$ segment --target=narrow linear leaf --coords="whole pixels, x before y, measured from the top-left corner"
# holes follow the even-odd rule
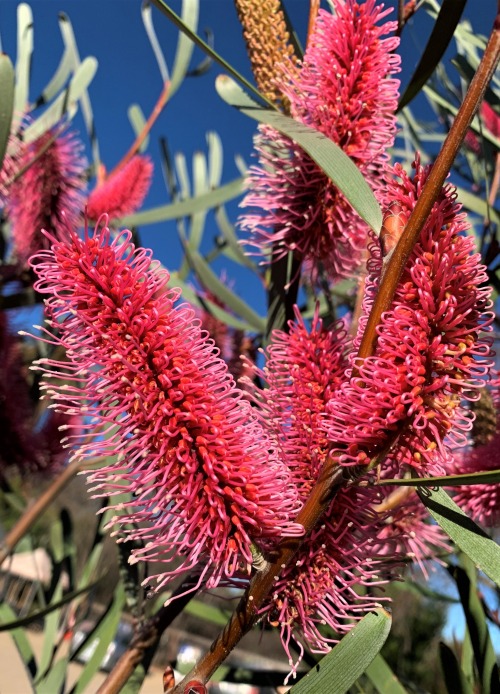
[[[469,518],[447,494],[443,489],[434,490],[419,488],[417,491],[422,502],[439,525],[465,554],[471,558],[475,565],[500,587],[500,548],[473,520]]]
[[[28,143],[34,141],[52,127],[60,122],[65,116],[71,119],[75,114],[77,110],[77,103],[85,91],[95,75],[97,68],[97,60],[92,57],[87,57],[79,66],[74,74],[67,90],[63,93],[59,95],[41,116],[26,128],[24,135],[25,142]]]
[[[440,642],[439,647],[440,653],[441,667],[448,693],[449,691],[457,694],[473,694],[473,690],[467,680],[465,675],[462,670],[452,649],[444,643]]]
[[[233,181],[203,195],[186,199],[175,203],[161,206],[122,218],[119,223],[127,227],[132,226],[145,225],[190,216],[198,212],[214,208],[239,196],[244,191],[244,179],[242,177],[233,180]]]
[[[146,120],[142,111],[142,110],[138,104],[132,104],[128,109],[127,113],[135,134],[136,136],[140,134],[146,124]],[[139,151],[142,152],[146,150],[148,146],[149,142],[149,135],[146,135],[140,146]]]
[[[240,244],[233,225],[230,222],[228,218],[224,206],[219,206],[215,212],[215,218],[219,229],[228,246],[233,252],[235,261],[245,266],[254,271],[256,270],[256,264],[244,253]]]
[[[69,660],[69,655],[61,658],[54,664],[45,678],[37,685],[36,694],[53,694],[56,692],[64,691],[63,687],[66,679]]]
[[[26,3],[19,3],[17,10],[17,41],[16,80],[14,107],[16,113],[24,113],[28,104],[31,64],[33,49],[33,18],[30,6]]]
[[[223,150],[221,140],[218,134],[214,131],[209,131],[206,135],[208,150],[208,177],[210,188],[215,188],[220,185],[222,175],[223,163]]]
[[[44,678],[47,674],[51,665],[55,653],[56,645],[56,637],[61,615],[61,609],[52,609],[47,615],[44,621],[44,640],[39,664],[38,679]],[[54,594],[54,602],[59,602],[62,596],[62,585],[60,580]]]
[[[453,486],[480,484],[489,484],[500,483],[500,470],[491,470],[489,471],[446,476],[440,476],[424,478],[392,479],[381,480],[377,482],[377,486],[383,486],[387,485],[392,486],[434,487]]]
[[[443,0],[438,16],[421,58],[413,75],[399,102],[398,111],[408,104],[418,93],[432,74],[442,58],[454,34],[467,0]]]
[[[141,12],[142,18],[148,39],[151,45],[162,78],[163,84],[170,80],[168,67],[155,31],[152,16],[151,6],[148,0],[146,0],[142,3]]]
[[[259,333],[263,333],[265,329],[265,319],[257,314],[250,306],[235,294],[218,278],[199,253],[195,251],[189,254],[189,259],[194,271],[202,286],[214,295],[226,306],[237,315],[243,318],[251,325],[253,329]]]
[[[500,225],[500,211],[488,205],[488,203],[485,199],[475,195],[463,188],[457,187],[457,191],[458,199],[466,209],[483,217],[484,218],[490,218],[493,223]]]
[[[500,690],[500,683],[498,667],[495,652],[490,637],[483,607],[478,593],[476,569],[471,561],[462,557],[462,566],[455,566],[449,570],[456,583],[466,619],[467,626],[481,683],[482,694],[498,694]]]
[[[3,161],[8,144],[8,140],[11,128],[14,102],[14,79],[15,81],[14,69],[9,57],[5,54],[0,54],[0,170],[2,169]]]
[[[58,66],[54,74],[40,95],[36,100],[34,104],[34,108],[40,107],[51,101],[64,87],[71,74],[73,66],[73,58],[69,49],[67,47],[64,51]]]
[[[169,93],[170,97],[177,91],[187,73],[194,47],[194,43],[190,39],[183,31],[179,35],[173,69]],[[198,0],[183,0],[181,15],[181,19],[184,25],[195,34],[198,25],[199,9],[199,4]]]
[[[291,689],[291,694],[316,694],[320,692],[331,692],[337,694],[343,694],[357,681],[379,652],[386,640],[391,626],[391,617],[382,607],[366,615],[353,630],[343,637],[339,644],[312,669],[302,680]]]
[[[273,127],[300,145],[324,172],[341,192],[364,221],[378,234],[382,223],[382,214],[375,196],[359,170],[350,158],[334,143],[321,133],[313,128],[303,124],[275,111],[263,109],[250,98],[235,81],[223,74],[216,79],[216,89],[223,100],[243,113],[259,122]]]
[[[366,670],[365,674],[379,693],[380,694],[407,694],[407,690],[403,687],[396,676],[380,653],[379,652]]]
[[[36,675],[37,669],[37,665],[34,654],[29,641],[24,630],[21,628],[15,628],[9,633],[14,642],[21,658],[32,678]],[[13,609],[5,602],[0,605],[0,624],[15,621],[17,616]]]

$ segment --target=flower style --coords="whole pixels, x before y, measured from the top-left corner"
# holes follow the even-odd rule
[[[19,169],[29,168],[9,186],[6,204],[8,216],[12,224],[12,233],[15,250],[21,262],[26,262],[30,255],[46,247],[48,243],[47,238],[41,232],[42,228],[48,230],[52,236],[59,240],[68,228],[77,228],[84,208],[85,174],[86,162],[82,154],[83,146],[74,134],[70,133],[57,134],[57,129],[48,131],[31,144],[21,149],[21,153],[16,160]]]
[[[320,10],[301,68],[297,72],[282,68],[283,76],[278,86],[291,103],[291,114],[297,120],[315,128],[344,150],[359,168],[377,196],[383,188],[389,147],[393,144],[396,127],[396,112],[399,82],[392,77],[399,69],[400,58],[394,53],[400,39],[388,35],[397,27],[395,22],[378,23],[389,13],[372,0],[359,4],[353,0],[334,0],[335,15]],[[249,191],[243,205],[259,208],[259,212],[244,215],[241,226],[253,234],[250,243],[262,252],[273,245],[273,261],[291,251],[310,262],[313,274],[320,263],[331,276],[352,274],[359,263],[366,244],[368,228],[325,174],[297,144],[268,126],[261,126],[256,144],[261,166],[250,168]]]
[[[378,603],[372,596],[359,596],[354,585],[373,585],[379,583],[378,572],[379,565],[371,546],[381,528],[379,514],[371,508],[373,503],[380,500],[378,491],[351,487],[337,494],[318,527],[304,541],[293,562],[284,569],[261,611],[269,623],[280,628],[282,642],[294,673],[298,664],[293,662],[289,641],[294,638],[302,651],[301,639],[315,652],[327,652],[339,635],[349,630],[355,621]],[[328,400],[340,385],[347,362],[348,339],[343,321],[325,329],[316,310],[309,331],[296,308],[296,322],[289,322],[289,333],[274,330],[266,364],[263,369],[255,369],[268,386],[265,390],[252,389],[254,398],[260,405],[260,415],[263,425],[267,426],[291,472],[302,502],[306,500],[328,456],[330,445],[321,425]],[[324,635],[318,627],[327,623],[338,636],[329,637]]]
[[[495,412],[495,424],[493,428],[489,423],[490,434],[486,436],[484,430],[479,441],[473,437],[472,447],[457,452],[450,474],[470,474],[500,469],[500,419],[498,415],[500,411],[500,380],[498,376],[491,385]],[[477,484],[460,486],[454,489],[454,501],[475,520],[486,527],[497,527],[500,523],[500,484],[495,482],[490,484]],[[481,399],[486,399],[488,392]],[[476,418],[480,417],[477,411]]]
[[[461,404],[462,398],[474,400],[493,363],[487,360],[491,342],[482,335],[492,321],[490,291],[485,285],[487,277],[479,255],[474,253],[474,240],[464,234],[468,227],[452,186],[445,185],[427,220],[401,278],[390,310],[384,314],[378,330],[378,341],[374,355],[356,364],[356,369],[329,402],[329,417],[326,425],[330,441],[340,443],[336,453],[340,463],[348,465],[365,464],[377,456],[391,472],[398,475],[409,466],[421,472],[443,473],[452,460],[450,447],[464,445],[472,424],[470,414]],[[416,158],[413,180],[406,174],[400,165],[394,166],[394,174],[401,180],[388,186],[385,205],[388,210],[396,201],[401,214],[408,218],[420,194],[428,173]],[[373,244],[370,265],[371,279],[355,346],[364,329],[381,269],[380,251]]]
[[[116,219],[134,212],[141,206],[150,187],[153,171],[153,164],[148,156],[135,155],[115,173],[113,173],[96,187],[90,194],[87,203],[86,212],[88,217],[93,220],[98,220],[103,214],[107,214],[110,219]]]
[[[166,570],[154,578],[160,590],[174,577],[186,571],[199,572],[197,586],[213,587],[226,580],[248,574],[252,563],[251,544],[269,543],[284,534],[301,534],[302,528],[293,522],[298,504],[288,471],[277,459],[271,441],[257,421],[250,405],[236,388],[224,362],[214,355],[214,344],[201,329],[190,306],[175,306],[181,290],[167,289],[168,273],[151,260],[151,251],[134,248],[129,230],[113,237],[103,217],[92,235],[86,230],[82,240],[70,229],[64,242],[50,237],[53,249],[38,254],[31,261],[38,278],[34,288],[47,296],[46,307],[54,334],[44,331],[48,342],[64,345],[70,363],[41,359],[37,367],[45,371],[47,392],[54,400],[58,410],[66,414],[84,414],[90,419],[83,428],[90,441],[80,445],[77,456],[116,455],[116,462],[89,475],[98,496],[132,494],[131,500],[111,507],[120,512],[112,521],[122,528],[122,541],[135,540],[147,544],[132,551],[132,561],[159,560]],[[65,379],[63,385],[52,385],[59,378]]]

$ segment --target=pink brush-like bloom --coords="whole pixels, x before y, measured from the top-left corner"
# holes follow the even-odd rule
[[[283,644],[294,674],[298,663],[293,661],[290,646],[292,638],[303,650],[303,640],[313,652],[327,652],[338,638],[325,636],[318,627],[327,623],[338,635],[347,632],[359,618],[379,603],[370,596],[360,596],[354,586],[379,584],[378,563],[371,546],[380,529],[379,515],[370,508],[380,498],[377,490],[351,487],[338,493],[318,526],[304,542],[291,564],[284,569],[261,611],[270,624],[279,627]],[[309,330],[296,309],[296,322],[289,323],[289,333],[274,330],[265,368],[255,370],[268,387],[260,391],[254,386],[252,393],[258,406],[263,426],[267,426],[291,472],[302,502],[307,499],[328,456],[330,445],[321,426],[327,403],[341,383],[347,362],[348,341],[344,324],[340,322],[328,328],[324,327],[316,311]]]
[[[436,561],[436,553],[450,553],[451,547],[449,539],[439,526],[430,522],[429,514],[415,492],[414,488],[408,487],[399,487],[395,489],[387,486],[382,488],[385,493],[385,497],[381,503],[375,506],[376,511],[385,516],[371,550],[378,556],[386,556],[389,560],[396,555],[403,560],[415,564],[419,567],[427,579],[428,573],[426,564],[429,560]]]
[[[41,232],[42,228],[48,230],[53,237],[60,239],[66,232],[67,228],[76,228],[80,221],[84,204],[84,193],[86,184],[85,173],[86,162],[83,156],[83,146],[74,134],[70,133],[59,134],[50,145],[46,146],[55,135],[52,129],[23,149],[16,162],[19,169],[29,165],[25,172],[9,186],[7,201],[7,213],[12,225],[12,233],[15,250],[21,262],[25,262],[34,253],[48,246],[47,238]],[[35,159],[43,148],[44,152]]]
[[[471,425],[470,413],[461,406],[461,399],[475,399],[492,365],[488,360],[490,341],[482,335],[492,321],[490,295],[485,268],[474,250],[474,240],[463,233],[469,228],[457,202],[454,187],[445,185],[428,218],[400,280],[392,306],[382,317],[375,354],[358,365],[358,373],[351,376],[336,393],[329,404],[329,418],[326,424],[329,439],[339,446],[336,453],[342,465],[366,464],[376,455],[397,475],[409,467],[424,472],[444,472],[452,459],[449,446],[465,445]],[[397,164],[393,172],[400,180],[389,185],[386,196],[386,209],[395,203],[407,219],[419,196],[428,173],[416,160],[413,180]],[[380,252],[373,244],[367,297],[355,346],[364,329],[381,268]]]
[[[214,346],[187,305],[176,306],[181,290],[167,288],[168,274],[152,261],[150,250],[135,249],[126,230],[113,238],[103,218],[91,236],[86,229],[83,240],[70,230],[62,243],[50,237],[52,249],[38,254],[31,261],[37,275],[36,290],[49,296],[45,301],[51,328],[58,331],[59,338],[44,330],[47,341],[65,346],[70,363],[43,359],[37,363],[46,374],[47,392],[66,415],[83,414],[91,420],[83,427],[90,441],[81,445],[76,455],[86,458],[97,455],[118,455],[116,462],[89,475],[98,496],[132,494],[130,501],[111,507],[120,512],[112,521],[121,527],[123,538],[147,543],[131,552],[133,561],[152,560],[164,563],[165,571],[153,578],[160,590],[174,577],[187,571],[199,571],[199,579],[193,590],[203,584],[210,588],[235,576],[248,575],[252,561],[251,544],[269,543],[284,534],[300,534],[303,528],[292,522],[299,506],[287,469],[278,461],[270,441],[227,370],[225,363],[214,355]],[[64,385],[57,385],[57,378],[64,378]]]
[[[287,72],[285,67],[280,90],[290,100],[292,117],[315,128],[342,148],[353,160],[377,195],[385,183],[385,169],[388,159],[387,151],[393,144],[396,127],[395,111],[397,104],[399,82],[391,77],[399,70],[400,59],[394,52],[400,39],[388,35],[396,28],[395,22],[380,23],[389,12],[372,0],[359,4],[353,0],[334,0],[335,15],[321,9],[300,70]],[[268,126],[262,127],[256,143],[261,165],[250,170],[250,190],[243,205],[259,208],[258,213],[245,215],[241,225],[253,234],[251,243],[263,253],[274,244],[273,261],[291,250],[310,262],[313,275],[320,262],[331,275],[350,275],[360,262],[362,251],[366,248],[367,226],[323,172],[298,145]]]
[[[87,204],[86,211],[88,217],[93,220],[97,220],[103,214],[107,214],[110,219],[115,219],[134,212],[141,206],[150,187],[153,171],[153,165],[148,156],[135,155],[122,168],[99,185],[90,193]]]
[[[496,378],[492,385],[493,403],[496,410],[496,426],[494,432],[484,444],[477,445],[456,453],[454,464],[449,474],[471,474],[500,469],[500,379]],[[497,527],[500,523],[500,482],[490,484],[482,484],[466,485],[454,488],[453,493],[455,502],[476,521],[487,527]]]

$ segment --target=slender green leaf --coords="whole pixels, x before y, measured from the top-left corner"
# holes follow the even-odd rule
[[[60,609],[53,609],[47,615],[44,622],[44,639],[37,677],[39,681],[46,676],[52,662],[55,652],[57,631],[60,623],[61,613]],[[60,581],[56,588],[53,598],[56,603],[59,602],[62,596],[62,585]]]
[[[378,608],[375,612],[367,614],[357,625],[354,629],[344,636],[338,645],[326,656],[299,682],[291,690],[291,694],[317,694],[321,692],[331,692],[337,694],[343,694],[357,681],[379,652],[386,640],[391,626],[391,617],[384,609]]]
[[[187,26],[185,22],[168,6],[164,0],[152,0],[152,3],[156,5],[189,39],[199,47],[211,58],[216,62],[234,78],[254,94],[258,98],[262,99],[270,108],[275,109],[275,105],[263,95],[247,80],[239,73],[207,43]]]
[[[479,484],[489,484],[500,483],[500,469],[482,472],[461,474],[457,475],[429,477],[425,478],[391,478],[383,480],[379,480],[376,484],[380,486],[402,486],[425,487],[446,487]]]
[[[14,69],[9,57],[5,54],[0,54],[0,170],[2,169],[3,161],[8,143],[12,120],[14,99]]]
[[[128,109],[127,113],[135,134],[137,136],[142,132],[146,122],[143,112],[138,104],[132,104]],[[142,152],[146,150],[148,146],[149,142],[149,135],[147,135],[141,144],[139,151]]]
[[[212,314],[213,316],[227,325],[237,330],[242,330],[245,332],[254,332],[256,327],[247,321],[240,320],[232,314],[226,311],[209,299],[204,298],[203,301],[207,308]]]
[[[240,244],[233,225],[230,222],[228,218],[224,206],[219,206],[215,212],[215,218],[219,229],[228,246],[232,251],[234,255],[233,256],[235,261],[245,266],[254,271],[256,271],[255,263],[251,261],[249,257],[244,253]]]
[[[467,626],[481,683],[481,694],[497,694],[500,690],[500,683],[498,667],[495,652],[490,637],[483,607],[478,593],[476,569],[471,561],[467,558],[462,557],[462,566],[451,567],[450,572],[456,583],[466,619]]]
[[[156,59],[163,82],[164,83],[170,80],[168,67],[155,31],[152,17],[152,13],[149,1],[145,0],[142,4],[141,11],[142,18],[146,32]]]
[[[99,144],[97,139],[94,122],[92,107],[88,92],[85,86],[75,99],[79,100],[85,125],[90,142],[94,166],[98,168],[100,161]],[[71,53],[73,64],[73,69],[75,72],[79,70],[81,63],[80,57],[73,30],[69,17],[62,12],[59,12],[59,26],[65,47]]]
[[[474,678],[474,656],[470,636],[467,628],[466,628],[461,647],[461,658],[460,660],[461,668],[470,687],[473,688]]]
[[[198,197],[193,197],[170,204],[161,206],[122,218],[119,223],[127,227],[150,224],[179,218],[191,215],[204,210],[217,207],[222,204],[239,196],[242,192],[244,188],[244,178],[237,178],[230,182]]]
[[[442,489],[434,490],[419,488],[418,493],[421,500],[435,520],[463,552],[469,556],[479,569],[483,571],[486,575],[500,587],[500,547],[477,525],[468,517]]]
[[[183,31],[179,35],[172,75],[169,93],[170,97],[177,91],[183,80],[187,72],[194,47],[192,40]],[[198,0],[183,0],[181,14],[181,20],[184,26],[194,33],[196,32],[198,22],[199,10],[199,4]]]
[[[221,177],[222,179],[223,159],[223,150],[221,140],[217,133],[213,131],[209,131],[206,136],[208,148],[208,180],[210,188],[213,189],[220,185]]]
[[[20,3],[17,8],[17,42],[16,77],[14,108],[16,113],[24,113],[27,107],[29,98],[29,88],[32,56],[33,50],[33,18],[30,6],[26,3]]]
[[[202,286],[209,291],[221,301],[225,306],[236,314],[245,319],[258,333],[262,333],[265,329],[265,319],[260,316],[246,303],[229,289],[215,274],[198,252],[188,252],[188,256],[194,272],[199,280]]]
[[[69,661],[69,654],[68,654],[57,661],[51,668],[44,679],[36,686],[36,694],[54,694],[64,690],[64,684],[66,679]]]
[[[399,102],[398,110],[400,110],[410,102],[418,93],[437,67],[454,35],[455,29],[459,21],[467,0],[443,0],[441,8],[423,53],[412,77]]]
[[[67,47],[64,51],[59,64],[54,74],[35,102],[34,107],[40,107],[51,101],[63,89],[69,78],[73,67],[73,58],[70,51]]]
[[[60,122],[64,116],[72,118],[77,110],[77,103],[84,93],[94,76],[97,69],[97,62],[95,58],[87,57],[79,66],[74,74],[67,90],[58,96],[42,115],[26,128],[24,135],[25,142],[29,143],[37,139],[52,127]]]
[[[458,199],[463,206],[468,210],[481,216],[484,218],[488,218],[495,224],[500,225],[500,211],[488,205],[488,201],[482,197],[477,196],[463,188],[457,187],[457,191]]]
[[[216,625],[222,627],[226,625],[228,620],[228,614],[227,614],[219,608],[212,605],[205,604],[198,600],[193,599],[184,607],[184,613],[192,615],[202,620]]]
[[[89,641],[98,638],[99,642],[92,656],[81,673],[73,694],[82,694],[86,689],[95,674],[99,669],[100,665],[113,638],[117,629],[125,602],[125,593],[121,582],[116,589],[111,607],[96,629],[91,633]]]
[[[455,694],[473,694],[473,690],[460,666],[452,649],[443,642],[440,642],[439,646],[440,652],[441,667],[448,692]]]
[[[17,628],[10,630],[10,635],[14,642],[22,660],[31,676],[33,678],[37,671],[37,665],[34,654],[29,641],[24,630],[21,628]],[[0,604],[0,624],[14,622],[17,618],[17,616],[13,609],[5,602]]]
[[[338,188],[363,220],[378,234],[382,223],[382,214],[374,194],[355,164],[339,147],[320,132],[273,110],[266,110],[257,105],[239,86],[235,81],[223,74],[216,79],[216,89],[223,100],[243,113],[259,122],[273,127],[300,145],[318,165]]]
[[[407,694],[407,690],[403,687],[385,660],[379,652],[366,670],[365,674],[379,693],[380,694]]]

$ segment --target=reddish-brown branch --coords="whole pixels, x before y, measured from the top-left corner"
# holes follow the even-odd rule
[[[143,128],[128,151],[121,160],[108,175],[108,178],[117,173],[137,152],[147,136],[156,120],[167,102],[170,89],[170,82],[165,82],[162,91],[154,108]]]
[[[442,187],[462,142],[483,97],[487,86],[497,66],[500,55],[500,16],[498,16],[481,62],[468,90],[464,100],[427,179],[421,194],[409,219],[403,234],[392,254],[382,278],[359,349],[358,358],[363,359],[373,354],[377,340],[377,329],[384,311],[388,310],[392,302],[400,277],[428,216],[441,191]]]

